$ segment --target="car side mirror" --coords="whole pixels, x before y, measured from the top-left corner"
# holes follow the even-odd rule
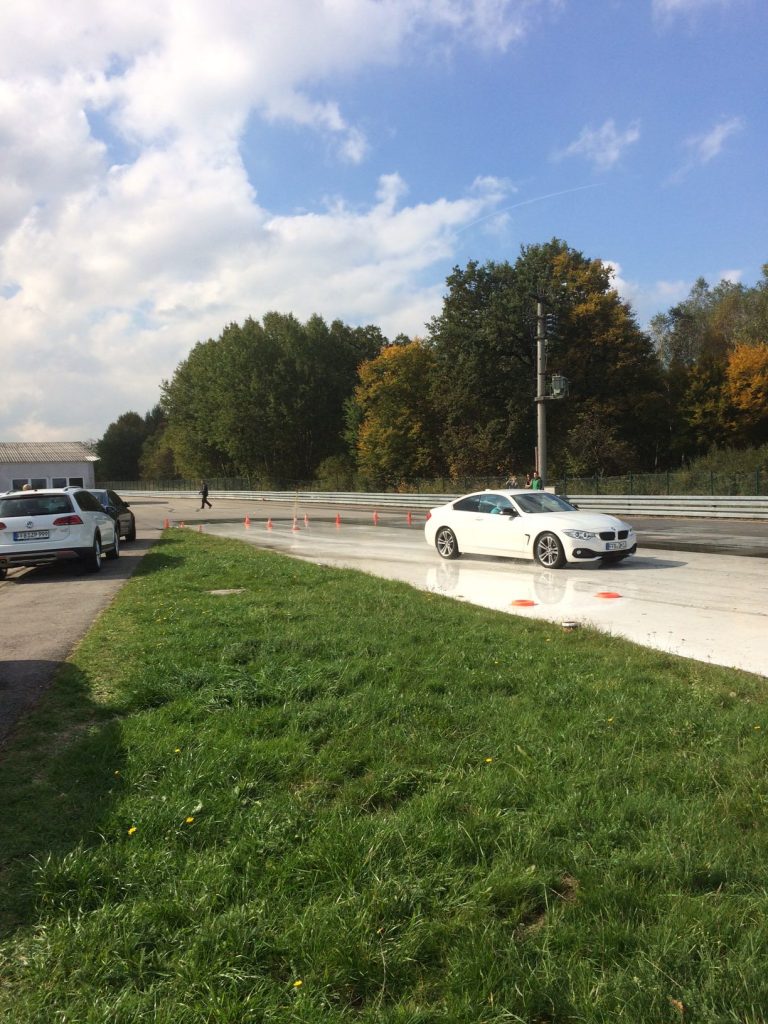
[[[502,515],[512,518],[516,518],[518,514],[516,510],[512,508],[503,508],[502,511]]]
[[[123,506],[126,508],[128,508],[130,507],[130,503],[126,502],[123,502]]]
[[[105,510],[113,519],[117,519],[118,514],[116,508],[112,505],[105,506]]]

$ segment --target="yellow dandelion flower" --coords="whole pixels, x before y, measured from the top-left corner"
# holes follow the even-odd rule
[[[114,775],[116,776],[120,776],[120,770],[115,770]]]
[[[194,816],[187,816],[185,819],[185,823],[190,824],[194,822],[195,820]]]
[[[485,763],[488,764],[492,763],[493,762],[493,758],[491,757],[486,757],[485,759]]]
[[[302,979],[298,979],[293,982],[293,988],[296,989],[302,987],[303,983]]]
[[[181,752],[181,748],[177,748],[179,747],[175,748],[174,752],[177,753]]]
[[[128,835],[132,835],[137,832],[137,828],[136,826],[132,826],[128,831]]]

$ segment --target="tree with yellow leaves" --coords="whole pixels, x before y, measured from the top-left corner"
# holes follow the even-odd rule
[[[734,413],[734,429],[740,440],[759,445],[768,440],[768,343],[753,344],[738,344],[730,351],[726,368],[725,387],[726,396]]]

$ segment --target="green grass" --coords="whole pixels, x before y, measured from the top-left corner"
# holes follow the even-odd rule
[[[661,654],[585,630],[564,634],[555,626],[471,607],[353,572],[308,565],[244,545],[177,530],[167,532],[77,650],[0,765],[3,810],[0,841],[0,1020],[22,1024],[179,1024],[318,1021],[393,1024],[508,1022],[762,1022],[768,1019],[768,848],[765,680]],[[211,589],[243,589],[217,597]]]

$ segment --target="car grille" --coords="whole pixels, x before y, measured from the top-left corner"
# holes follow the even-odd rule
[[[629,532],[628,530],[619,530],[617,534],[615,531],[604,531],[599,533],[600,540],[609,541],[616,539],[626,539]]]

